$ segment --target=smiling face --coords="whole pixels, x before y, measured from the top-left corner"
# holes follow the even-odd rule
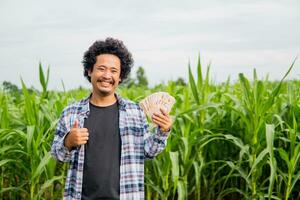
[[[101,96],[107,96],[114,95],[114,93],[121,80],[120,78],[121,68],[121,63],[120,59],[116,56],[111,54],[101,54],[96,57],[96,62],[93,67],[88,73],[88,74],[91,78],[91,82],[93,87],[93,93],[96,93]]]

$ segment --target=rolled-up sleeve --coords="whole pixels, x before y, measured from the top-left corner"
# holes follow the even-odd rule
[[[163,151],[166,146],[168,137],[170,132],[161,132],[159,128],[156,129],[156,133],[152,134],[149,132],[149,128],[148,123],[144,114],[145,113],[142,113],[142,117],[144,126],[144,146],[145,158],[148,159],[152,159],[161,152]]]
[[[72,152],[75,150],[69,151],[64,145],[64,140],[66,136],[69,131],[67,127],[66,120],[66,113],[64,110],[63,112],[57,126],[56,132],[54,138],[51,149],[51,153],[54,158],[59,161],[65,162],[69,162],[71,160]]]

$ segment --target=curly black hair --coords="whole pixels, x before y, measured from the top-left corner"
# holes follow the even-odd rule
[[[116,56],[120,59],[121,63],[121,71],[120,76],[121,80],[120,83],[125,79],[126,79],[132,68],[134,61],[131,54],[121,40],[116,39],[108,37],[104,40],[106,41],[100,40],[98,40],[94,42],[84,54],[82,63],[84,67],[84,75],[90,83],[91,79],[89,75],[88,77],[88,72],[90,69],[93,70],[93,67],[96,62],[96,57],[101,54],[112,54]]]

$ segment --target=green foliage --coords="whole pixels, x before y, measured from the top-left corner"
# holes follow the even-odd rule
[[[123,86],[117,91],[123,96],[137,102],[146,96],[157,91],[166,91],[177,99],[171,114],[174,122],[172,130],[165,150],[153,160],[146,161],[145,172],[145,196],[146,200],[159,199],[207,199],[300,199],[300,135],[299,131],[300,115],[300,81],[285,81],[284,79],[292,68],[294,63],[290,67],[287,73],[281,81],[273,82],[266,80],[260,80],[254,70],[252,82],[242,74],[239,75],[239,82],[231,84],[229,79],[224,83],[218,85],[210,83],[209,74],[210,65],[207,66],[206,74],[202,74],[202,67],[199,56],[197,67],[197,75],[192,74],[192,67],[189,66],[188,85],[180,84],[176,81],[170,81],[166,84],[162,84],[151,89],[147,89],[145,84],[133,84],[128,88]],[[50,156],[49,152],[58,119],[63,108],[71,101],[83,98],[90,92],[82,88],[76,90],[61,92],[48,91],[47,87],[49,80],[49,68],[46,74],[40,64],[39,78],[42,88],[41,92],[31,89],[22,81],[21,93],[9,83],[0,94],[0,199],[61,199],[67,165],[56,162]],[[16,98],[17,93],[21,94]]]
[[[144,87],[144,88],[148,87],[148,80],[146,76],[146,74],[144,68],[140,66],[137,70],[136,73],[136,78],[132,78],[130,74],[128,76],[125,80],[122,81],[121,88],[125,88],[138,87]]]
[[[3,83],[2,83],[4,91],[6,91],[10,93],[17,94],[19,92],[19,88],[14,84],[13,84],[8,81],[3,81]]]
[[[136,73],[137,84],[138,86],[142,86],[146,87],[148,86],[148,82],[147,78],[145,74],[145,71],[143,67],[139,67]]]

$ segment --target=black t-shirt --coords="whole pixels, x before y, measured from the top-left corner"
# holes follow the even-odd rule
[[[85,147],[85,152],[83,176],[82,193],[82,200],[105,199],[119,199],[120,189],[120,160],[121,142],[119,131],[119,115],[118,106],[117,102],[115,104],[105,107],[100,107],[90,104],[90,113],[84,122],[84,127],[88,129],[89,135],[89,139]]]

